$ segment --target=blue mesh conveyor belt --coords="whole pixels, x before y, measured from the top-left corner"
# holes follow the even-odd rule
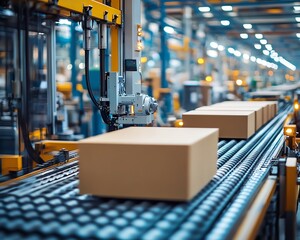
[[[101,198],[87,195],[80,195],[78,188],[78,176],[79,168],[77,162],[69,163],[31,177],[26,178],[7,187],[0,188],[0,239],[152,239],[201,239],[205,237],[212,239],[222,239],[230,237],[234,226],[240,220],[240,215],[251,199],[250,195],[256,191],[267,174],[270,160],[278,153],[283,140],[281,132],[283,121],[290,108],[285,108],[273,119],[248,140],[221,140],[218,145],[219,149],[218,170],[211,182],[190,201],[185,203],[181,202],[177,203],[172,202],[120,199]],[[239,212],[234,218],[230,217],[237,208]],[[239,200],[239,196],[243,197],[244,201]]]

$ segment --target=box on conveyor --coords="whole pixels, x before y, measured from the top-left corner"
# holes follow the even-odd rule
[[[272,107],[269,106],[269,102],[268,104],[267,101],[225,101],[220,103],[214,104],[216,105],[238,106],[245,106],[245,110],[248,106],[258,106],[263,108],[263,124],[267,123],[272,117],[274,117],[272,113]]]
[[[255,112],[241,111],[199,111],[195,110],[187,112],[182,115],[184,127],[212,128],[219,128],[219,138],[242,139],[247,139],[255,133]]]
[[[196,109],[194,110],[201,111],[205,111],[209,110],[214,111],[238,111],[255,112],[255,130],[257,131],[263,124],[263,111],[262,107],[256,106],[248,106],[246,107],[237,105],[232,107],[231,106],[223,105],[218,105],[204,106]]]
[[[134,198],[141,199],[166,200],[179,201],[188,200],[195,196],[212,178],[216,172],[218,133],[218,129],[165,128],[143,127],[132,127],[84,139],[79,142],[80,159],[79,188],[81,194],[91,194],[104,197]]]

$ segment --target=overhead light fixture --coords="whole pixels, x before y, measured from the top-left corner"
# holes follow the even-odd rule
[[[175,32],[174,28],[173,28],[169,26],[165,26],[164,29],[165,32],[169,34],[174,34]]]
[[[255,49],[259,49],[257,50],[261,49],[261,45],[259,44],[254,44]]]
[[[228,52],[232,54],[234,54],[235,50],[234,49],[230,47],[229,49],[228,47]]]
[[[267,56],[269,56],[269,54],[270,54],[268,50],[263,50],[263,54]]]
[[[296,33],[296,35],[299,39],[300,37],[300,33]]]
[[[218,50],[220,51],[224,51],[225,47],[222,45],[218,45]]]
[[[295,20],[298,22],[300,22],[300,17],[295,17]]]
[[[271,51],[272,49],[272,45],[270,44],[266,44],[265,46],[268,51]]]
[[[236,57],[240,57],[242,55],[240,51],[236,50],[235,50],[234,54]]]
[[[203,13],[203,16],[206,18],[212,18],[213,16],[214,15],[210,12],[207,12]]]
[[[294,6],[294,11],[300,11],[300,6]]]
[[[261,38],[260,43],[264,45],[267,44],[267,40],[266,39],[262,39]]]
[[[248,34],[246,33],[241,33],[240,36],[242,39],[247,39],[248,38]]]
[[[229,26],[230,25],[230,21],[226,20],[221,20],[221,24],[224,26]]]
[[[262,39],[263,37],[263,35],[259,33],[255,34],[255,37],[258,39]]]
[[[251,56],[250,59],[253,63],[254,62],[256,61],[256,57],[255,56]]]
[[[227,6],[223,6],[220,8],[224,11],[232,11],[233,10],[232,6],[226,5]]]
[[[67,19],[59,19],[58,24],[62,25],[66,25],[70,26],[72,24],[71,21],[70,21]]]
[[[218,48],[218,43],[214,42],[211,42],[210,45],[212,48]]]
[[[201,12],[210,12],[210,7],[200,7],[197,9]]]
[[[207,52],[206,52],[208,56],[214,58],[218,57],[218,52],[215,50],[207,50]]]
[[[252,29],[252,24],[243,24],[243,27],[246,29]]]
[[[250,56],[247,54],[243,54],[243,59],[245,60],[249,60]]]

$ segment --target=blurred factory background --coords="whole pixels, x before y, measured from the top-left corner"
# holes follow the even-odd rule
[[[0,239],[7,239],[58,239],[79,238],[94,239],[231,239],[237,237],[230,228],[225,235],[215,229],[222,226],[222,222],[216,223],[220,216],[225,215],[227,201],[215,216],[196,231],[192,230],[196,221],[188,220],[194,210],[201,205],[210,190],[217,189],[216,179],[194,200],[182,206],[167,202],[124,201],[111,199],[95,200],[79,194],[78,185],[78,155],[76,141],[131,126],[184,127],[183,114],[192,110],[226,101],[272,101],[278,103],[278,115],[274,114],[256,136],[249,140],[219,139],[218,157],[224,161],[232,158],[238,153],[249,154],[256,148],[260,151],[268,151],[255,143],[261,141],[262,145],[272,147],[272,152],[268,152],[271,164],[273,158],[288,157],[299,158],[298,139],[300,124],[298,119],[300,76],[300,2],[285,0],[141,0],[76,0],[0,0],[0,183]],[[58,224],[65,223],[62,219],[49,218],[41,219],[33,213],[32,217],[16,220],[6,205],[15,204],[12,208],[23,208],[17,197],[31,199],[32,208],[46,206],[46,200],[73,203],[82,211],[80,200],[85,201],[90,212],[82,217],[90,219],[99,209],[92,204],[107,205],[112,222],[101,219],[90,228],[76,232],[81,220],[76,220],[73,226],[64,226],[64,230],[58,231]],[[297,226],[294,205],[291,219],[285,216],[280,208],[274,192],[268,203],[274,210],[255,227],[255,234],[248,239],[260,238],[296,239]],[[142,209],[140,213],[153,209],[148,220],[150,225],[141,220],[136,212],[127,213],[138,221],[131,229],[128,223],[118,219],[119,210],[127,204]],[[26,187],[27,175],[29,185],[43,180],[47,191],[34,194]],[[52,176],[59,186],[56,193],[53,183],[49,189],[43,174]],[[294,128],[282,134],[285,116],[289,116]],[[286,228],[279,227],[282,215],[288,219]],[[39,228],[39,222],[49,222],[49,229]],[[261,165],[274,175],[272,165]],[[224,170],[224,176],[230,175],[234,170]],[[83,224],[92,225],[92,220],[82,220]],[[280,164],[279,160],[275,164],[279,175]],[[157,220],[154,216],[155,211],[161,211]],[[23,227],[25,221],[29,221],[29,228]],[[262,140],[267,136],[273,137],[268,141]],[[174,229],[168,228],[174,220]],[[231,227],[237,226],[238,217]],[[181,215],[182,208],[188,213]],[[176,223],[176,214],[181,216]],[[278,146],[271,146],[273,140]],[[182,233],[183,228],[190,233]],[[74,158],[73,162],[63,163]],[[47,140],[55,140],[53,144]]]

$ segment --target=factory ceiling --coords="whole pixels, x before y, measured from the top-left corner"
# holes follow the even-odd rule
[[[189,5],[192,9],[192,17],[193,25],[204,24],[206,32],[216,36],[222,36],[244,45],[251,49],[265,55],[266,60],[273,62],[279,62],[281,57],[300,69],[300,1],[278,0],[252,0],[248,1],[244,0],[200,0],[174,1],[170,0],[158,1],[149,1],[145,0],[146,7],[154,9],[155,3],[159,9],[160,3],[164,2],[164,6],[167,17],[174,18],[181,21],[183,17],[184,7]]]

